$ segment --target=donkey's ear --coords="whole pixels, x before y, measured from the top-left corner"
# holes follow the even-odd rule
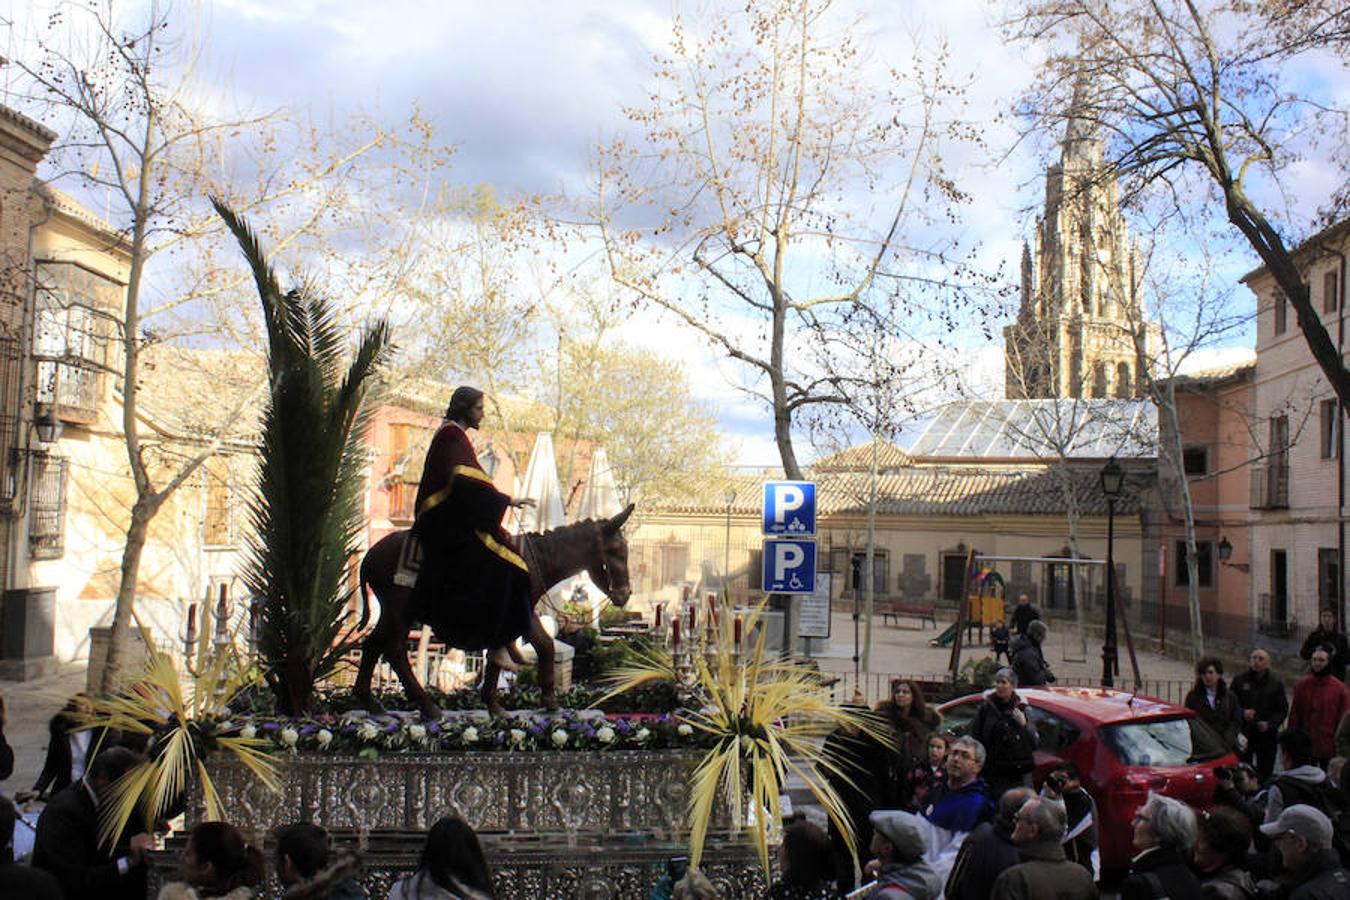
[[[608,536],[617,533],[623,526],[631,515],[635,508],[635,504],[630,503],[623,511],[610,519],[604,524],[603,529],[604,534]]]

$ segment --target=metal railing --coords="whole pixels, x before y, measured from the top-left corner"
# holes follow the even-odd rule
[[[836,703],[849,703],[856,691],[861,693],[867,705],[871,706],[889,697],[891,682],[896,679],[917,682],[924,691],[926,701],[931,704],[943,702],[956,696],[945,673],[914,674],[910,673],[862,672],[856,678],[853,672],[830,673],[838,679],[832,686],[832,696]],[[1192,679],[1142,679],[1138,694],[1181,705],[1194,683]],[[1055,687],[1097,687],[1098,679],[1066,677],[1056,681]],[[1117,690],[1129,690],[1133,685],[1132,678],[1123,673],[1117,680]],[[969,689],[962,687],[962,694]]]

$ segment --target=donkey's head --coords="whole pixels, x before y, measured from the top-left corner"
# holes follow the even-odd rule
[[[599,534],[594,557],[588,562],[587,569],[594,584],[607,595],[613,604],[621,607],[625,605],[631,594],[628,565],[628,547],[622,531],[623,526],[634,510],[634,504],[629,504],[623,511],[611,518],[597,522]]]

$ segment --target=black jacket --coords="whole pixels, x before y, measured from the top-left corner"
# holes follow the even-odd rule
[[[1158,847],[1144,854],[1131,864],[1130,872],[1121,890],[1121,900],[1151,900],[1156,897],[1165,897],[1180,900],[1184,898],[1198,898],[1202,896],[1200,880],[1176,851],[1170,848]],[[1155,880],[1159,889],[1155,890]]]
[[[1350,643],[1344,633],[1338,631],[1332,632],[1326,631],[1320,626],[1307,636],[1299,654],[1304,660],[1309,660],[1317,647],[1323,644],[1330,645],[1335,651],[1334,655],[1329,664],[1330,674],[1344,682],[1348,663],[1350,663]]]
[[[72,755],[68,738],[74,730],[73,723],[63,711],[52,717],[49,723],[49,741],[42,771],[33,787],[33,791],[39,794],[54,795],[71,784]],[[117,733],[101,729],[91,729],[86,761],[86,766],[92,761],[94,754],[116,742]]]
[[[1307,866],[1279,880],[1280,884],[1291,889],[1287,895],[1288,900],[1344,900],[1350,896],[1350,873],[1342,866],[1335,849],[1322,850]]]
[[[1011,615],[1010,622],[1013,632],[1017,635],[1023,635],[1030,622],[1040,618],[1040,612],[1029,602],[1026,606],[1016,605]]]
[[[1023,687],[1042,686],[1055,680],[1044,658],[1040,644],[1031,638],[1024,636],[1012,642],[1012,667],[1018,678],[1018,686]]]
[[[126,876],[120,874],[116,860],[99,847],[96,805],[84,783],[80,781],[53,795],[39,818],[32,860],[33,866],[51,872],[60,883],[66,900],[110,900],[145,896],[144,866],[133,867]]]
[[[1243,730],[1250,736],[1258,733],[1255,722],[1264,721],[1270,725],[1265,734],[1273,737],[1288,715],[1289,705],[1287,691],[1281,679],[1270,670],[1259,674],[1250,669],[1234,677],[1231,687],[1232,694],[1237,698],[1240,710],[1252,709],[1256,712],[1252,722],[1243,721]]]
[[[2,726],[0,729],[0,780],[8,779],[12,774],[14,766],[14,754],[12,749],[5,737]]]
[[[1229,750],[1236,751],[1238,737],[1242,720],[1242,711],[1237,698],[1220,678],[1216,689],[1214,707],[1210,706],[1205,688],[1201,685],[1192,688],[1185,697],[1184,705],[1197,713],[1197,717],[1211,726],[1220,734]]]
[[[986,900],[991,895],[994,882],[1004,870],[1018,864],[1020,859],[1017,847],[1011,841],[1011,828],[1008,823],[982,822],[964,839],[947,881],[944,894],[947,900]]]
[[[1001,780],[1030,773],[1034,768],[1034,754],[1037,738],[1024,702],[1015,692],[1011,702],[1004,703],[991,691],[980,705],[971,723],[969,734],[981,743],[986,752],[986,761],[983,770],[986,779]],[[1027,718],[1027,725],[1018,725],[1013,716],[1014,710],[1020,707]]]

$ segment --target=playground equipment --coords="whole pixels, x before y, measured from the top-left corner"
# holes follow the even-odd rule
[[[981,640],[983,640],[983,625],[1002,620],[1004,580],[991,568],[981,564],[1001,562],[1023,562],[1056,565],[1106,565],[1105,559],[1080,559],[1060,557],[1037,557],[982,554],[971,548],[967,554],[965,569],[965,588],[962,592],[957,621],[939,636],[939,640],[947,638],[940,646],[952,645],[949,666],[951,679],[956,680],[959,670],[963,639],[969,627],[979,622]],[[1121,604],[1121,621],[1136,691],[1143,685],[1128,619],[1124,614],[1123,597],[1119,591],[1115,591],[1117,603]],[[1114,580],[1115,572],[1107,566],[1105,576]],[[995,585],[998,589],[998,595],[993,594]],[[990,617],[996,608],[997,616]],[[996,607],[990,604],[996,600]]]

